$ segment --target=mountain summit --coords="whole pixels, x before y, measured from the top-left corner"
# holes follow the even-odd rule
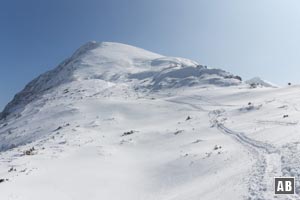
[[[156,91],[169,88],[190,87],[191,86],[212,84],[210,85],[225,86],[236,85],[240,83],[241,78],[219,69],[211,69],[201,65],[194,61],[187,59],[175,57],[168,57],[157,54],[135,47],[119,43],[105,42],[98,43],[93,41],[86,44],[81,47],[69,58],[62,62],[59,66],[52,70],[41,75],[32,81],[19,93],[15,97],[5,108],[1,114],[0,119],[7,117],[12,114],[16,115],[20,115],[25,108],[27,104],[41,97],[50,90],[67,83],[74,82],[83,82],[87,80],[100,80],[108,84],[123,84],[127,85],[129,89],[148,91]]]

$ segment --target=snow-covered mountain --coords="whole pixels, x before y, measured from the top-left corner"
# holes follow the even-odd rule
[[[5,108],[1,115],[0,124],[0,199],[9,200],[51,200],[55,199],[64,200],[100,199],[119,200],[157,200],[274,199],[299,199],[300,185],[299,124],[300,110],[298,86],[283,88],[260,87],[252,88],[241,82],[241,78],[223,70],[208,68],[188,59],[162,56],[142,49],[122,44],[89,42],[81,47],[70,57],[53,70],[43,74],[28,84]],[[275,176],[296,176],[296,195],[284,196],[274,196],[273,181]]]
[[[142,49],[127,45],[118,43],[102,42],[104,43],[90,42],[80,48],[68,59],[61,63],[58,67],[53,70],[43,74],[28,84],[23,91],[16,95],[13,101],[9,103],[2,113],[0,119],[6,117],[10,114],[19,115],[28,103],[29,103],[61,85],[73,82],[83,82],[86,80],[99,80],[106,84],[122,84],[128,86],[128,89],[143,89],[152,91],[166,88],[185,87],[196,85],[211,84],[223,86],[240,84],[241,78],[219,69],[210,69],[200,65],[194,61],[182,58],[171,57],[167,57],[150,52]]]
[[[255,77],[253,78],[252,78],[248,80],[247,80],[244,82],[252,86],[253,87],[258,87],[256,86],[265,87],[279,87],[274,84],[268,81],[264,80],[259,77]]]

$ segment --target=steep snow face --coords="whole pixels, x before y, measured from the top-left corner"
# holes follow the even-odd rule
[[[279,87],[274,84],[270,82],[263,80],[259,77],[255,77],[251,79],[250,79],[244,82],[250,85],[260,86],[265,87]]]
[[[63,62],[55,69],[45,73],[35,79],[26,86],[24,90],[17,94],[13,100],[5,108],[0,117],[2,119],[12,114],[18,116],[28,103],[42,97],[46,92],[63,84],[76,81],[82,81],[94,79],[103,81],[114,84],[126,84],[129,89],[155,91],[166,88],[183,87],[192,86],[202,84],[210,84],[222,86],[236,85],[240,83],[240,78],[220,69],[210,69],[200,65],[196,62],[188,59],[172,57],[167,57],[157,54],[135,47],[123,44],[107,42],[98,43],[96,42],[89,42],[81,47],[68,59]]]

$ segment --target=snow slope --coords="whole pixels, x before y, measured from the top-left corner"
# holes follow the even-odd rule
[[[207,68],[187,59],[161,56],[135,47],[116,43],[101,43],[91,42],[80,48],[76,53],[53,70],[42,75],[27,85],[4,110],[0,123],[0,199],[11,200],[51,200],[55,199],[66,200],[98,199],[117,200],[144,200],[255,199],[299,199],[300,183],[296,183],[297,195],[283,196],[275,196],[273,190],[273,176],[294,176],[300,179],[299,130],[299,86],[283,88],[251,88],[241,83],[238,77],[222,70]]]

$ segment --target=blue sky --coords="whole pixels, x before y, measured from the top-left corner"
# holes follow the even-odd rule
[[[225,69],[246,79],[257,75],[272,82],[284,85],[288,82],[299,83],[300,65],[300,1],[294,0],[201,0],[84,0],[0,0],[0,109],[19,91],[31,80],[41,73],[53,68],[81,45],[89,40],[104,41],[112,41],[130,44],[166,55],[179,56],[193,59],[202,64]]]

